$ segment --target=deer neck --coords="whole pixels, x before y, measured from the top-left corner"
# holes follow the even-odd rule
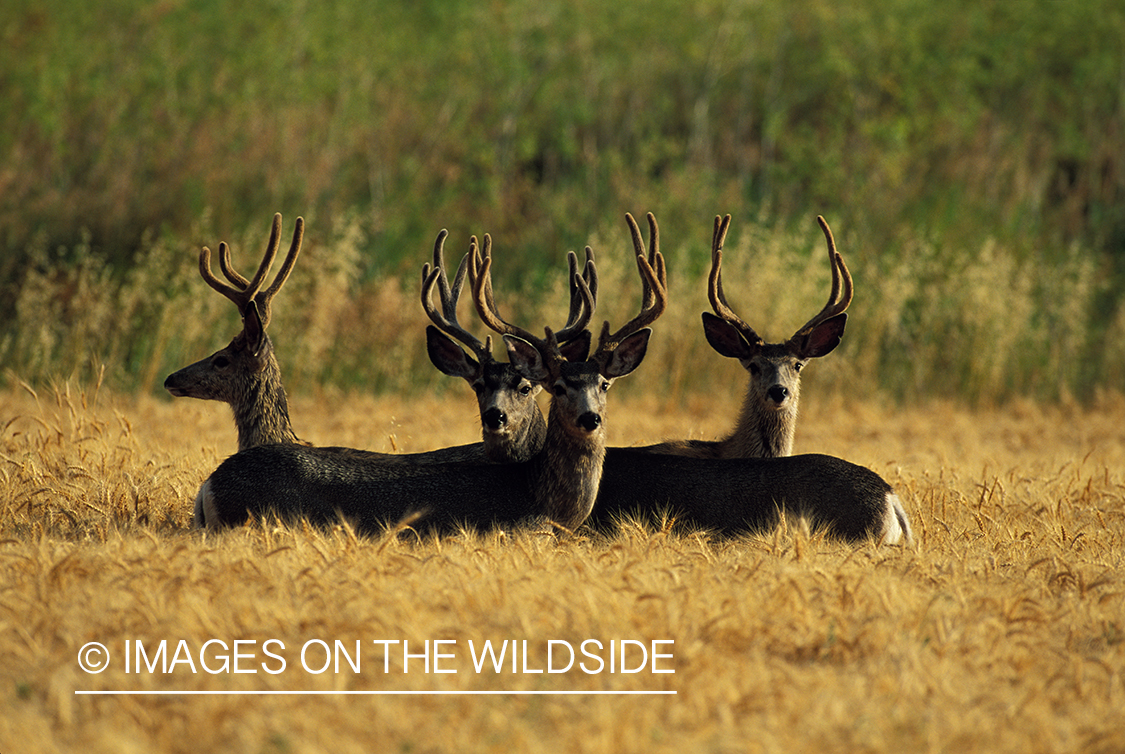
[[[791,455],[797,416],[797,396],[793,396],[782,409],[764,405],[763,399],[751,387],[744,400],[734,432],[720,443],[719,458],[771,458]]]
[[[244,390],[237,400],[231,403],[238,432],[238,447],[240,451],[259,445],[301,443],[300,439],[293,432],[288,411],[287,398],[281,379],[280,368],[270,347],[263,352],[261,368],[248,378]]]
[[[548,433],[548,424],[541,411],[533,411],[530,419],[520,436],[513,439],[513,443],[509,453],[509,460],[514,462],[527,461],[538,453],[544,447]]]
[[[605,450],[605,431],[603,426],[592,432],[584,431],[574,425],[574,419],[556,408],[556,403],[552,400],[542,450],[535,458],[534,491],[537,507],[548,520],[570,529],[577,528],[588,516],[594,505],[601,479]]]

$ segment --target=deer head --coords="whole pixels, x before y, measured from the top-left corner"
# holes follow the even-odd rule
[[[609,323],[604,323],[597,349],[589,355],[591,336],[587,328],[595,307],[595,299],[590,280],[596,281],[593,258],[587,248],[586,276],[577,274],[577,257],[571,252],[568,257],[572,295],[570,315],[564,327],[556,333],[545,327],[545,337],[541,338],[504,320],[497,311],[491,284],[491,257],[477,255],[470,267],[475,267],[473,292],[478,314],[486,326],[503,336],[512,366],[527,379],[549,389],[552,396],[550,427],[556,426],[576,437],[601,436],[606,393],[614,380],[633,371],[643,359],[651,331],[647,326],[662,314],[667,303],[666,270],[659,248],[656,222],[650,212],[651,246],[647,257],[640,231],[631,215],[625,215],[631,231],[644,288],[640,313],[618,331],[611,334]]]

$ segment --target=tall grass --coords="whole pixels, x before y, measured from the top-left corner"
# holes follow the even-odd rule
[[[126,357],[127,383],[150,385],[171,362],[164,349],[194,351],[177,318],[160,325],[155,313],[182,292],[159,290],[155,301],[136,298],[144,265],[187,276],[191,249],[220,237],[252,236],[273,211],[306,215],[328,263],[348,272],[353,313],[305,312],[328,339],[334,322],[410,296],[407,282],[438,228],[447,226],[455,239],[488,229],[512,252],[507,274],[539,296],[560,252],[616,231],[622,211],[655,211],[674,242],[695,245],[716,211],[803,239],[813,214],[827,214],[870,270],[860,294],[870,296],[876,281],[906,275],[885,328],[861,334],[880,344],[878,367],[863,375],[900,396],[934,388],[986,399],[1031,388],[1044,395],[1121,386],[1119,325],[1125,281],[1125,109],[1122,105],[1124,11],[1110,0],[1060,4],[1020,0],[995,7],[969,2],[746,2],[524,3],[269,3],[112,2],[87,5],[16,0],[0,12],[0,247],[0,331],[7,365],[27,373],[68,374],[91,358]],[[957,365],[982,356],[981,323],[957,321],[991,283],[1024,290],[1031,333],[993,332],[1003,351],[986,378]],[[362,336],[333,346],[302,344],[302,357],[331,357],[331,382],[394,384],[349,361]],[[91,323],[64,334],[45,317],[75,318],[89,305]]]

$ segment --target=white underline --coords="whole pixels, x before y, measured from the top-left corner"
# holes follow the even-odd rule
[[[347,690],[340,691],[322,690],[250,690],[246,691],[234,690],[75,690],[74,695],[264,695],[454,695],[677,695],[677,690],[626,690],[622,691],[606,690],[564,690],[560,691],[540,690]]]

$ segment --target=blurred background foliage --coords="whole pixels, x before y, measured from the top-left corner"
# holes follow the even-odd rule
[[[450,228],[453,262],[472,233],[492,232],[505,305],[529,323],[552,323],[562,309],[562,253],[592,242],[615,287],[603,287],[601,310],[622,317],[637,303],[622,214],[655,212],[672,272],[673,309],[658,326],[660,347],[633,389],[661,388],[672,398],[710,388],[717,375],[743,381],[703,340],[697,316],[703,310],[711,221],[716,212],[734,215],[725,279],[732,303],[765,335],[784,338],[822,304],[829,276],[815,214],[827,217],[857,281],[845,344],[812,373],[820,391],[877,391],[906,401],[936,396],[998,402],[1017,394],[1055,400],[1125,389],[1125,8],[1116,0],[930,3],[919,0],[717,0],[441,2],[108,0],[100,3],[10,0],[0,10],[0,358],[8,377],[31,380],[99,373],[120,389],[157,390],[164,374],[225,344],[239,329],[232,307],[202,284],[195,270],[198,246],[230,240],[243,269],[257,261],[274,211],[309,220],[305,253],[277,306],[272,330],[290,389],[412,390],[446,385],[425,358],[416,274],[440,228]]]

